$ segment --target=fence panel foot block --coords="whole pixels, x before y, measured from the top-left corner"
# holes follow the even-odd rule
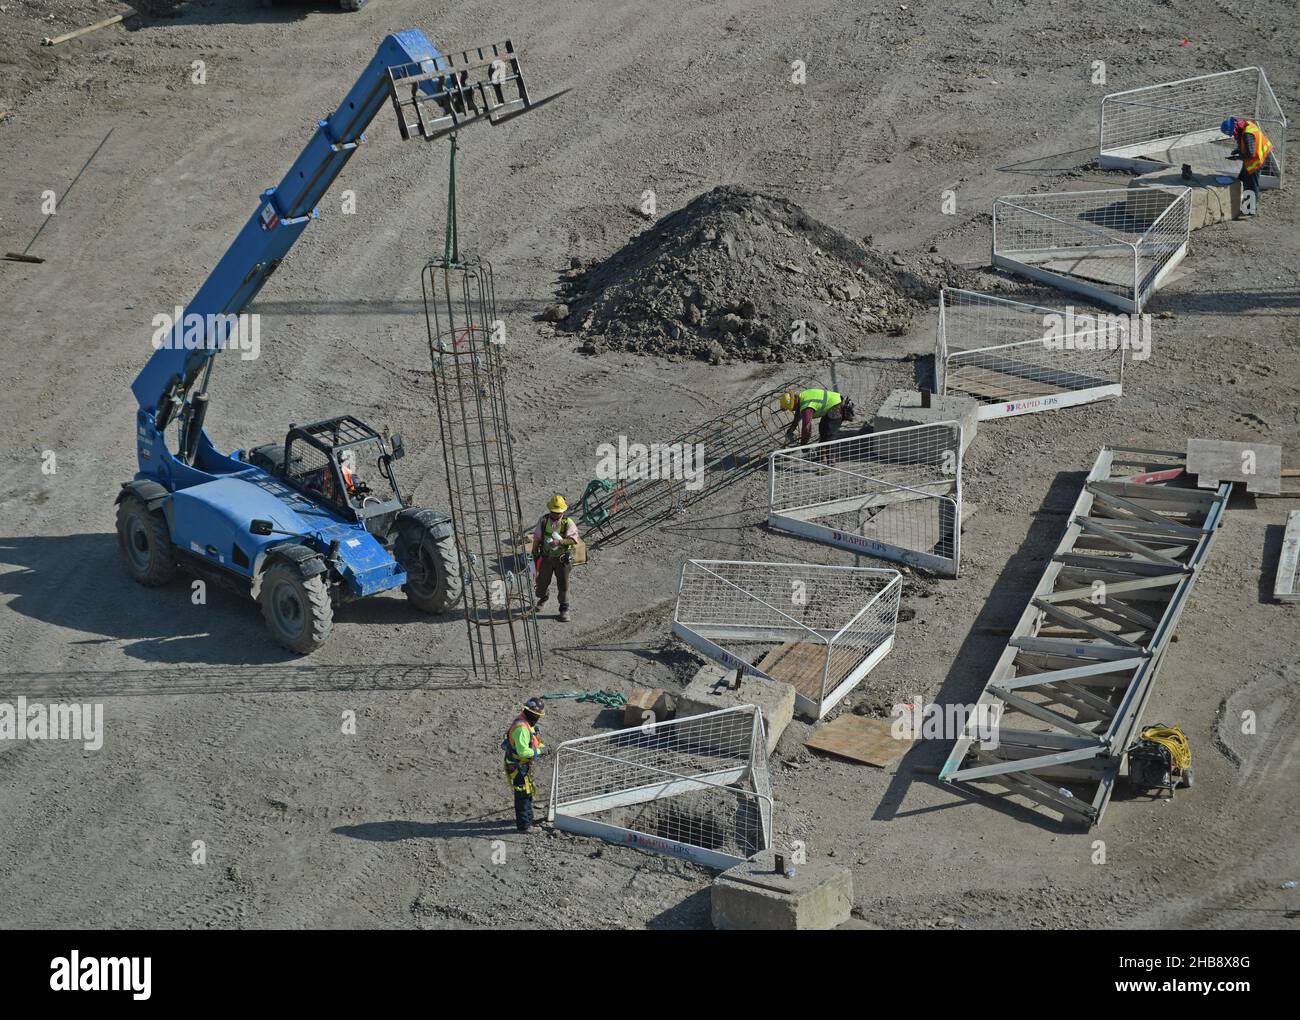
[[[974,398],[964,394],[931,393],[926,407],[923,393],[915,390],[898,389],[891,392],[873,416],[871,424],[873,433],[888,431],[914,426],[956,421],[961,425],[963,456],[975,437],[978,425],[980,406]]]
[[[748,673],[734,689],[735,671],[710,662],[701,668],[682,692],[676,698],[676,715],[680,718],[750,704],[759,708],[762,714],[767,740],[766,748],[769,755],[773,752],[781,736],[794,717],[796,693],[792,684]]]
[[[711,893],[712,920],[715,930],[826,930],[835,928],[849,920],[853,899],[852,875],[849,868],[824,861],[810,861],[797,865],[790,876],[775,873],[775,852],[767,851],[715,878]]]

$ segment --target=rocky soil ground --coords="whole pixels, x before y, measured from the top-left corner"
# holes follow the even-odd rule
[[[565,98],[499,129],[466,131],[459,165],[461,245],[493,259],[504,314],[521,497],[532,514],[553,491],[581,492],[606,442],[667,440],[792,376],[837,383],[867,412],[894,388],[929,381],[938,284],[966,279],[1060,300],[987,272],[994,196],[1128,183],[1128,175],[1092,169],[1102,93],[1236,67],[1265,66],[1286,111],[1298,110],[1293,0],[1259,0],[1246,17],[1228,0],[888,1],[675,0],[453,5],[381,0],[352,15],[323,0],[266,11],[239,0],[192,2],[53,48],[39,40],[121,9],[84,0],[0,0],[0,250],[32,252],[43,264],[0,262],[0,602],[0,701],[75,697],[105,705],[104,748],[36,741],[0,745],[0,914],[10,926],[706,927],[709,871],[550,830],[515,836],[496,744],[526,694],[647,685],[679,690],[699,662],[667,636],[683,557],[854,563],[852,556],[766,530],[766,478],[759,472],[669,522],[599,554],[576,574],[573,624],[544,616],[545,676],[528,685],[467,679],[463,621],[420,617],[395,595],[343,608],[330,643],[305,666],[267,641],[256,605],[218,591],[196,604],[187,580],[145,591],[125,577],[113,533],[113,496],[135,470],[133,378],[151,352],[151,316],[184,304],[389,31],[417,25],[446,48],[510,36],[522,46],[536,95],[573,85]],[[776,835],[853,869],[856,916],[878,927],[1294,927],[1299,866],[1294,793],[1300,761],[1296,608],[1269,599],[1288,500],[1236,498],[1164,666],[1149,712],[1184,727],[1193,742],[1198,785],[1172,802],[1119,795],[1098,830],[1082,834],[1021,810],[967,801],[928,776],[949,745],[923,741],[894,769],[874,770],[807,751],[808,723],[792,724],[773,755]],[[1180,449],[1190,435],[1282,443],[1288,465],[1300,458],[1300,221],[1291,184],[1264,196],[1262,217],[1196,232],[1183,276],[1155,298],[1152,358],[1130,363],[1121,400],[985,424],[965,460],[964,493],[978,509],[964,534],[962,577],[944,582],[909,575],[895,649],[838,711],[880,712],[899,700],[973,701],[1063,530],[1064,516],[1102,443]],[[403,145],[386,111],[258,302],[262,356],[219,366],[207,428],[223,450],[279,439],[288,424],[346,411],[406,435],[402,480],[426,506],[446,502],[418,275],[443,242],[446,147]],[[609,728],[612,714],[569,699],[547,713],[550,744]],[[789,344],[794,319],[816,323],[807,351]],[[1261,720],[1257,734],[1237,733],[1244,710]]]

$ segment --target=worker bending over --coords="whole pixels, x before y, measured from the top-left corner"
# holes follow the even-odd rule
[[[1249,191],[1254,193],[1253,210],[1248,215],[1257,213],[1259,206],[1259,177],[1266,164],[1271,173],[1276,173],[1276,168],[1270,157],[1273,145],[1257,123],[1246,119],[1227,117],[1221,125],[1221,132],[1234,140],[1235,146],[1228,158],[1240,160],[1243,164],[1237,179],[1242,181],[1243,193]]]
[[[559,604],[559,620],[567,623],[571,618],[569,611],[569,583],[574,547],[578,544],[579,536],[574,519],[566,516],[567,502],[562,495],[556,494],[548,501],[546,514],[540,518],[534,528],[532,549],[537,569],[536,580],[537,607],[539,611],[548,599],[550,582],[553,576],[557,585]]]
[[[516,826],[519,833],[528,833],[533,821],[533,801],[535,790],[533,774],[543,749],[539,734],[539,721],[545,710],[540,698],[530,697],[508,729],[501,745],[505,755],[504,766],[507,780],[513,790]]]
[[[781,409],[793,412],[794,417],[787,431],[787,440],[793,442],[797,428],[800,436],[800,445],[806,445],[811,442],[812,422],[818,420],[819,441],[827,442],[837,438],[843,422],[855,420],[855,409],[853,403],[837,392],[824,389],[807,389],[799,392],[789,391],[781,396]]]

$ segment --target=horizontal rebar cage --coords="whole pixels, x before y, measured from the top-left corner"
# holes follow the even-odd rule
[[[978,419],[982,420],[1046,411],[1121,395],[1126,349],[1144,350],[1143,323],[1123,313],[1077,313],[1072,309],[1054,309],[957,289],[942,289],[940,297],[935,362],[937,392],[969,396],[979,402]]]
[[[581,499],[581,520],[588,530],[583,536],[591,546],[618,544],[683,511],[693,504],[724,489],[764,465],[770,452],[781,445],[789,416],[778,408],[781,394],[803,388],[794,379],[737,405],[665,443],[643,444],[641,458],[630,457],[629,473],[637,476],[591,481]],[[688,459],[694,471],[684,473],[679,466]]]
[[[725,870],[772,846],[772,791],[761,712],[751,704],[725,710],[659,722],[650,721],[638,727],[566,741],[556,751],[548,818],[559,828]]]
[[[858,553],[901,562],[946,576],[957,576],[960,558],[962,428],[956,421],[948,421],[879,432],[774,452],[769,461],[769,526]]]
[[[789,683],[796,691],[796,709],[808,718],[820,718],[850,692],[892,648],[901,592],[901,574],[891,569],[805,564],[702,560],[687,560],[683,566],[672,628],[675,635],[725,667]]]
[[[1231,494],[1232,482],[1222,483],[1215,492],[1194,488],[1187,479],[1183,453],[1118,447],[1102,449],[1075,504],[1068,525],[993,671],[961,738],[957,740],[939,776],[945,782],[1019,797],[1087,827],[1100,821],[1127,752],[1138,733],[1163,655],[1206,559]],[[992,733],[984,721],[998,721]]]
[[[1105,95],[1101,103],[1099,162],[1104,167],[1150,171],[1189,164],[1195,172],[1237,177],[1242,164],[1227,158],[1235,143],[1220,132],[1220,125],[1228,116],[1255,121],[1273,144],[1273,150],[1259,177],[1261,188],[1281,187],[1285,160],[1287,120],[1262,68],[1249,67]]]
[[[1130,312],[1141,312],[1144,304],[1186,254],[1190,228],[1190,188],[1146,187],[999,197],[993,204],[993,265]]]

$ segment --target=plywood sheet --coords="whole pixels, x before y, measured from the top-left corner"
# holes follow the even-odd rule
[[[1188,473],[1197,476],[1197,485],[1201,488],[1217,488],[1221,482],[1244,483],[1246,491],[1271,494],[1279,494],[1281,490],[1281,447],[1276,444],[1196,439],[1188,439],[1186,468]]]
[[[811,749],[821,751],[861,763],[883,768],[896,763],[907,753],[914,741],[896,739],[891,732],[894,720],[870,718],[847,714],[817,729],[804,745]]]
[[[1300,601],[1300,510],[1294,510],[1289,515],[1284,534],[1275,582],[1274,597],[1282,601]]]

